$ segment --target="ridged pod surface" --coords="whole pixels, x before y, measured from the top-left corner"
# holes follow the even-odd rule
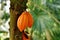
[[[26,14],[23,12],[19,17],[17,22],[17,26],[18,28],[21,32],[27,27],[28,21]]]
[[[33,23],[33,18],[31,14],[29,12],[25,11],[19,16],[19,17],[17,21],[17,25],[18,29],[22,32],[28,25],[28,27],[32,27]]]
[[[28,27],[30,27],[31,28],[33,24],[33,19],[32,15],[28,12],[26,12],[28,17]]]

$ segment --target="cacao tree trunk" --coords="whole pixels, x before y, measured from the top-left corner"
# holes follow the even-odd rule
[[[22,38],[21,37],[22,33],[18,30],[17,25],[17,20],[21,13],[26,10],[27,6],[26,7],[27,0],[10,0],[10,40],[21,40]]]

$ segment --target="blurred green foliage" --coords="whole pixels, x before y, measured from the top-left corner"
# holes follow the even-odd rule
[[[4,18],[7,22],[7,20],[10,16],[8,13],[4,12],[4,14],[2,18],[3,21]]]
[[[5,38],[7,39],[3,39],[5,40],[9,40],[9,38]]]
[[[32,15],[34,19],[34,23],[32,27],[31,33],[33,40],[60,40],[60,0],[28,0],[27,7],[28,5],[28,9]]]

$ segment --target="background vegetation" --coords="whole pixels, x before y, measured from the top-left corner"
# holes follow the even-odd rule
[[[31,30],[31,34],[33,38],[33,40],[60,40],[60,0],[37,0],[39,1],[35,0],[28,0],[27,7],[28,5],[28,10],[30,11],[33,16],[34,20],[34,24]]]
[[[32,40],[60,40],[60,0],[28,0],[28,3],[26,4],[28,6],[28,8],[27,7],[28,11],[30,11],[30,13],[31,13],[34,19],[34,23],[31,29],[30,28],[28,32],[30,32],[32,37]],[[6,4],[6,3],[5,3],[7,0],[4,2],[3,0],[0,0],[1,1],[0,4],[1,4],[1,8],[0,8],[0,40],[4,40],[5,39],[5,40],[10,40],[8,39],[9,37],[7,35],[9,33],[9,28],[6,28],[6,27],[9,27],[5,25],[6,23],[8,24],[9,22],[8,20],[9,19],[9,13],[7,13],[5,9],[3,9]],[[7,39],[5,39],[5,35]],[[2,11],[4,11],[2,12]],[[7,22],[8,21],[8,23]],[[1,27],[3,27],[1,28]],[[4,35],[2,36],[2,35]],[[2,15],[2,16],[1,16]],[[6,28],[6,29],[5,29]],[[7,29],[7,30],[6,29]]]

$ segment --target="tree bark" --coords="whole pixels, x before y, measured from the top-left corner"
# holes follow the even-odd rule
[[[17,25],[17,20],[19,16],[20,16],[22,12],[26,10],[27,6],[26,7],[27,0],[10,0],[10,40],[22,40],[21,35],[23,34],[18,30]]]

